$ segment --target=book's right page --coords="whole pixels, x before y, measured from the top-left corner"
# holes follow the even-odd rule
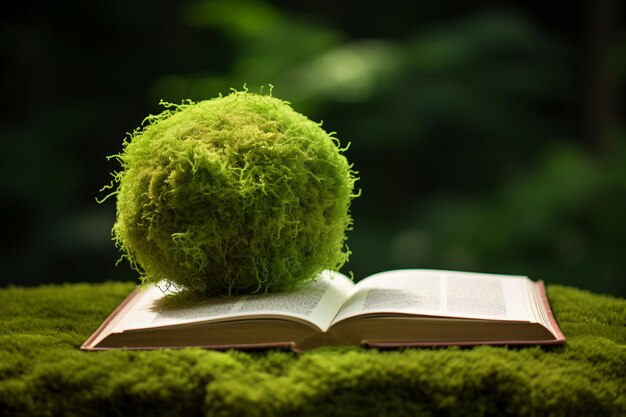
[[[527,277],[437,270],[394,270],[373,275],[358,283],[334,320],[333,324],[352,317],[369,314],[412,314],[439,317],[468,318],[493,320],[537,322],[538,318],[533,310],[530,291],[533,284]]]

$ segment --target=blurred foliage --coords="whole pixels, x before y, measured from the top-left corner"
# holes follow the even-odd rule
[[[561,29],[539,18],[532,6],[459,8],[459,13],[444,13],[447,4],[384,9],[334,5],[278,7],[275,2],[252,0],[201,0],[148,9],[118,1],[97,6],[91,27],[77,27],[50,6],[44,11],[57,17],[57,22],[8,19],[2,33],[15,41],[1,45],[13,64],[6,69],[13,78],[35,83],[32,87],[7,86],[25,110],[15,110],[2,132],[7,144],[2,159],[2,189],[12,216],[23,221],[26,232],[4,249],[6,261],[16,265],[5,279],[16,283],[134,277],[124,266],[115,271],[111,266],[116,255],[109,240],[114,206],[96,207],[92,202],[98,186],[108,182],[104,156],[118,151],[125,132],[133,129],[147,113],[158,112],[157,101],[203,100],[245,85],[255,92],[274,84],[274,96],[291,101],[295,108],[351,144],[348,156],[360,172],[363,196],[354,203],[355,228],[348,241],[353,253],[348,267],[358,278],[389,268],[439,268],[522,274],[538,279],[621,295],[626,294],[626,265],[621,254],[626,246],[626,143],[622,121],[616,119],[610,147],[602,150],[583,140],[583,27]],[[623,31],[609,51],[617,81],[624,82],[624,35]],[[581,14],[585,9],[578,4],[571,6]],[[48,73],[36,70],[48,65]]]
[[[541,156],[534,169],[509,181],[493,193],[485,196],[462,198],[438,197],[425,204],[416,204],[412,218],[395,237],[390,255],[392,264],[406,267],[416,264],[444,265],[453,269],[506,271],[523,273],[552,282],[577,282],[583,285],[607,290],[622,289],[624,237],[626,233],[626,218],[620,214],[626,209],[626,147],[622,145],[614,154],[604,160],[590,158],[580,147],[564,142],[549,146]],[[407,249],[419,246],[419,251]]]

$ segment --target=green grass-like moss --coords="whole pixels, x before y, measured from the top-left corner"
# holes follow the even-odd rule
[[[301,354],[278,351],[245,352],[239,351],[220,352],[197,349],[134,351],[84,352],[77,349],[132,289],[133,284],[105,283],[94,285],[79,284],[0,289],[0,416],[22,417],[53,416],[223,416],[303,416],[463,416],[620,417],[626,414],[626,300],[597,295],[567,287],[548,286],[548,295],[558,321],[569,342],[563,347],[529,347],[508,349],[503,347],[416,349],[384,351],[351,347],[317,349]]]
[[[196,103],[189,102],[179,105],[166,104],[167,109],[159,115],[148,117],[148,125],[135,131],[125,142],[123,152],[116,156],[123,168],[116,175],[117,219],[112,232],[118,246],[145,282],[165,280],[184,288],[211,294],[224,294],[286,290],[313,278],[323,269],[339,269],[347,260],[346,231],[351,225],[349,206],[354,194],[355,174],[339,146],[338,140],[315,123],[292,109],[289,104],[274,97],[243,92],[234,92],[227,96]]]

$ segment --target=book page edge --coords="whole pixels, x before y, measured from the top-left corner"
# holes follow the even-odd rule
[[[295,342],[271,342],[269,343],[230,344],[208,345],[163,346],[153,346],[131,347],[91,347],[83,349],[81,346],[81,350],[96,351],[122,350],[135,351],[144,351],[168,349],[180,349],[195,348],[213,350],[228,350],[232,349],[241,350],[254,350],[275,349],[290,350],[294,352],[301,352],[301,349],[298,348]]]
[[[124,299],[98,328],[80,347],[80,350],[103,350],[97,348],[94,344],[99,337],[111,324],[121,313],[124,309],[140,295],[141,291],[141,287],[135,287],[131,293]]]
[[[562,331],[558,325],[555,318],[548,300],[544,282],[542,280],[535,282],[535,287],[540,296],[540,300],[545,310],[550,324],[555,333],[555,343],[559,343],[561,344],[566,342],[566,338]]]
[[[361,346],[372,348],[390,349],[407,347],[405,348],[418,347],[450,347],[459,346],[463,347],[482,346],[487,345],[494,346],[520,345],[525,346],[548,345],[562,345],[566,340],[554,339],[529,341],[527,340],[490,341],[466,341],[444,342],[409,342],[405,343],[385,342],[376,342],[365,339],[361,342]]]

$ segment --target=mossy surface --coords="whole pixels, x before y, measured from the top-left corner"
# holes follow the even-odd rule
[[[501,347],[418,349],[379,351],[356,347],[319,349],[300,354],[278,351],[243,352],[237,351],[220,352],[197,349],[141,351],[82,352],[79,347],[131,290],[132,284],[106,283],[94,285],[79,284],[0,289],[0,416],[345,416],[626,416],[626,301],[559,286],[548,286],[548,295],[560,325],[568,339],[566,346],[549,348],[531,347],[509,349]]]
[[[123,168],[113,176],[118,215],[113,230],[116,243],[144,281],[156,282],[166,280],[183,288],[202,292],[209,295],[277,291],[290,289],[313,278],[324,269],[338,270],[347,260],[346,231],[351,225],[349,206],[354,194],[355,174],[343,153],[338,140],[315,123],[292,109],[289,103],[270,96],[234,91],[230,95],[196,103],[188,102],[178,105],[166,104],[167,109],[159,115],[148,117],[145,126],[133,132],[125,142],[123,151],[116,157]]]

